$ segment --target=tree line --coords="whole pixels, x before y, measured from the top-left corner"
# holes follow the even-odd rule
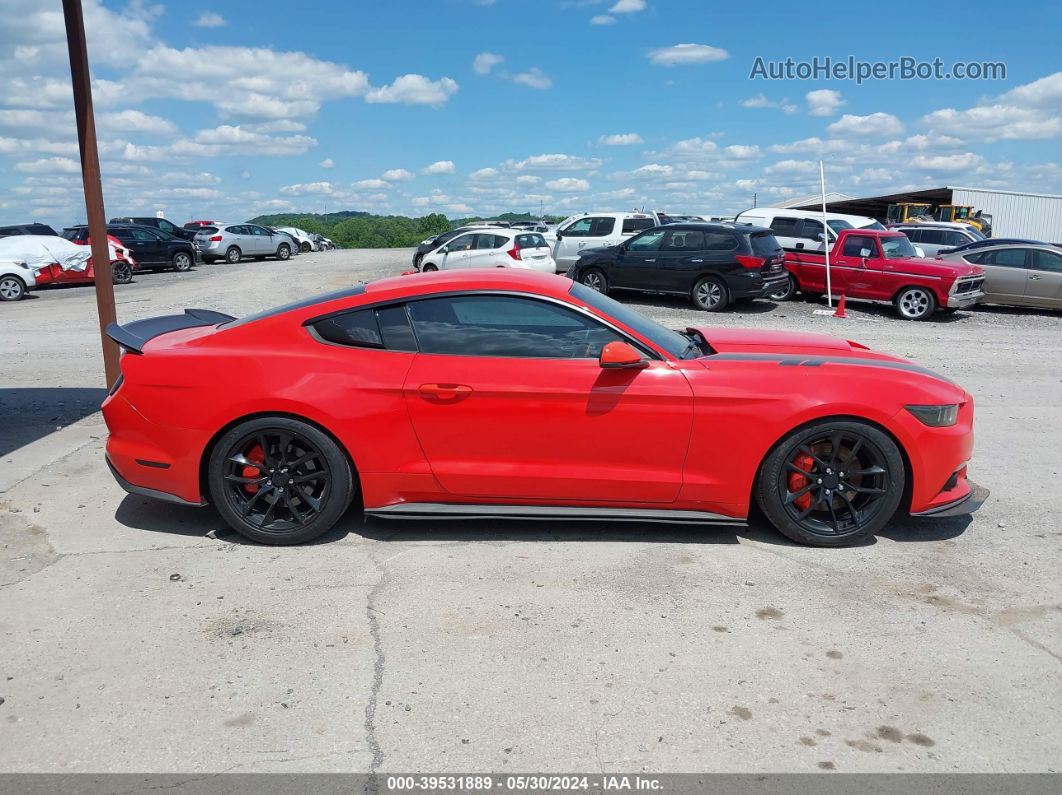
[[[330,239],[340,248],[388,248],[415,247],[425,239],[484,218],[474,217],[451,221],[442,214],[434,213],[416,218],[393,215],[383,216],[354,211],[346,211],[326,214],[294,213],[264,215],[249,219],[248,223],[274,227],[290,226],[300,228],[311,234],[319,234]],[[538,220],[529,214],[506,213],[493,218],[502,221]],[[547,216],[545,220],[563,220],[558,217]]]

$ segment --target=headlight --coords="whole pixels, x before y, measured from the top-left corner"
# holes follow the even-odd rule
[[[931,427],[944,427],[954,425],[957,421],[959,404],[951,404],[947,405],[905,405],[906,410],[912,414],[924,424]]]

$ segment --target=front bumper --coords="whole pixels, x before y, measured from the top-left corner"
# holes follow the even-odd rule
[[[917,517],[925,517],[940,518],[967,515],[976,511],[983,505],[990,495],[990,491],[972,481],[966,480],[971,489],[966,495],[960,498],[911,515]]]
[[[947,308],[960,309],[975,305],[981,301],[984,296],[983,291],[978,291],[962,293],[948,296]]]

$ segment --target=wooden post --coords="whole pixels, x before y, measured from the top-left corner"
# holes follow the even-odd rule
[[[115,303],[97,145],[86,40],[81,0],[63,0],[82,172],[87,218],[95,277],[95,290],[104,362],[106,386],[110,389],[120,375],[118,345],[105,335],[106,325],[116,321]]]

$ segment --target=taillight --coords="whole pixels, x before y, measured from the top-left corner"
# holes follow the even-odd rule
[[[747,255],[736,255],[736,260],[743,266],[747,268],[760,268],[766,263],[766,259],[767,258]]]
[[[208,238],[212,242],[219,242],[223,240],[223,236],[218,235]]]
[[[508,254],[513,260],[520,261],[522,260],[520,249],[515,246],[507,251]]]

